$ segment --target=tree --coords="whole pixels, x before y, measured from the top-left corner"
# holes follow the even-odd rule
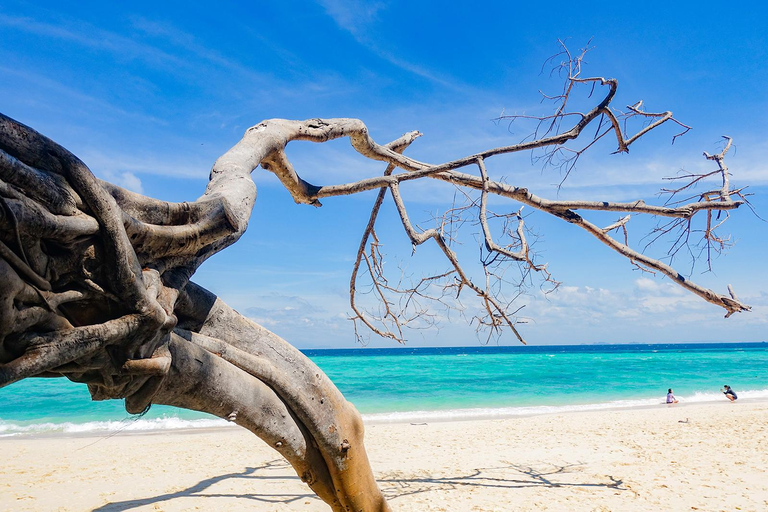
[[[431,299],[452,308],[463,293],[479,299],[480,307],[470,320],[493,335],[507,329],[517,335],[515,301],[503,298],[504,265],[518,264],[524,275],[536,273],[555,285],[545,265],[537,263],[530,249],[522,206],[533,208],[575,225],[645,270],[662,273],[684,288],[731,313],[750,309],[733,295],[723,295],[697,285],[666,263],[649,257],[611,234],[626,233],[631,213],[668,219],[651,236],[675,233],[671,253],[690,242],[694,219],[704,216],[703,239],[705,246],[716,250],[726,242],[716,232],[728,212],[746,202],[742,189],[732,189],[724,159],[730,140],[719,154],[705,156],[717,165],[711,173],[686,175],[665,204],[548,200],[524,188],[490,179],[485,162],[497,155],[531,151],[569,173],[579,156],[601,139],[615,136],[618,152],[626,152],[639,137],[666,123],[677,123],[683,133],[688,130],[668,112],[648,113],[639,102],[622,113],[611,106],[619,85],[615,79],[581,77],[581,55],[573,58],[565,51],[565,89],[554,98],[556,109],[550,117],[536,118],[537,130],[529,140],[436,165],[422,163],[402,154],[420,134],[413,131],[383,146],[372,140],[364,123],[356,119],[266,120],[253,127],[214,164],[204,195],[194,202],[170,203],[149,198],[96,179],[83,162],[59,145],[25,125],[0,114],[0,290],[0,388],[27,377],[63,377],[87,385],[93,400],[124,399],[127,412],[140,413],[155,403],[208,412],[249,429],[287,458],[303,481],[334,510],[389,510],[374,479],[363,444],[361,417],[315,364],[284,340],[236,312],[210,292],[189,280],[206,259],[236,242],[246,229],[257,191],[249,175],[259,166],[276,174],[297,203],[320,206],[320,199],[379,189],[359,250],[350,287],[354,321],[385,337],[402,340],[402,327],[416,318],[431,318],[422,301]],[[413,248],[432,239],[448,260],[449,270],[401,286],[384,277],[374,225],[386,193],[390,193]],[[291,141],[324,142],[345,136],[362,156],[388,164],[383,174],[341,185],[316,186],[301,179],[286,156],[285,147]],[[436,228],[421,231],[412,224],[400,192],[401,184],[416,179],[445,181],[456,186],[467,200],[440,217]],[[471,278],[452,249],[452,228],[472,215],[480,233],[482,285]],[[603,94],[587,112],[573,112],[568,109],[575,88],[586,86]],[[369,290],[382,302],[377,312],[357,306],[358,278],[365,273],[371,281]],[[620,212],[627,215],[602,229],[575,211]],[[676,198],[712,175],[722,180],[717,187],[680,202]],[[488,210],[488,196],[498,196],[521,206],[497,215]],[[578,150],[570,148],[590,126],[595,132]],[[628,135],[625,128],[631,120],[643,121],[636,133]],[[490,224],[500,223],[503,242],[495,239]]]

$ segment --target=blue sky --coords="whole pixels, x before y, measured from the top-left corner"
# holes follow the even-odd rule
[[[766,140],[768,38],[764,31],[765,6],[728,10],[715,3],[645,3],[643,7],[559,2],[431,2],[263,1],[247,7],[237,3],[130,2],[130,6],[88,1],[65,7],[61,2],[4,2],[0,14],[0,111],[44,133],[80,156],[98,176],[150,196],[173,201],[192,200],[202,194],[212,162],[241,138],[244,130],[266,118],[357,117],[367,124],[373,137],[383,144],[414,128],[424,133],[407,154],[429,162],[445,161],[493,147],[517,142],[527,134],[524,126],[492,122],[501,112],[535,114],[547,111],[538,91],[555,92],[561,84],[541,67],[563,38],[574,50],[593,40],[585,74],[615,77],[620,83],[619,107],[642,99],[649,110],[669,110],[695,129],[671,146],[672,128],[664,127],[633,147],[629,155],[611,155],[612,146],[596,147],[558,192],[560,175],[520,157],[489,161],[489,173],[546,197],[653,201],[664,176],[708,168],[701,152],[718,152],[721,134],[734,137],[735,148],[727,162],[737,185],[749,185],[757,211],[768,219]],[[525,300],[529,323],[520,329],[530,343],[765,341],[768,322],[765,261],[768,225],[743,208],[730,221],[735,246],[714,261],[714,272],[678,261],[693,279],[722,293],[729,282],[754,311],[724,320],[721,310],[675,288],[668,280],[637,273],[631,265],[572,227],[541,216],[528,219],[542,235],[535,248],[562,285],[558,293],[543,297],[535,287]],[[230,304],[301,347],[356,347],[347,302],[348,275],[373,196],[328,199],[320,209],[296,205],[272,176],[259,168],[253,174],[260,191],[248,233],[235,245],[205,263],[194,279]],[[380,173],[382,165],[362,160],[343,141],[321,146],[296,143],[287,150],[301,176],[317,184],[340,183]],[[401,263],[413,272],[446,267],[430,248],[421,248],[413,258],[391,207],[381,228],[391,268]],[[451,315],[436,331],[408,333],[408,345],[470,345],[480,343],[459,315]],[[422,220],[450,205],[451,191],[418,183],[406,191],[412,216]],[[470,260],[476,254],[471,237],[460,252]],[[394,342],[372,338],[368,345],[391,347]],[[644,224],[638,220],[632,231],[638,241]],[[511,335],[499,343],[515,344]]]

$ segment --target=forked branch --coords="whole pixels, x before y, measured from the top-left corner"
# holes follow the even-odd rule
[[[727,217],[715,223],[712,212],[728,212],[744,203],[741,189],[732,190],[723,158],[730,144],[721,154],[706,157],[718,163],[719,171],[693,178],[694,183],[719,173],[723,183],[716,194],[708,193],[684,202],[652,206],[640,200],[630,202],[549,200],[525,189],[490,179],[485,161],[497,155],[542,149],[552,152],[563,150],[565,143],[578,139],[585,129],[593,123],[599,124],[594,137],[580,150],[574,150],[575,158],[609,132],[615,133],[619,152],[624,152],[642,136],[670,121],[682,127],[674,139],[690,128],[675,119],[671,112],[651,113],[642,110],[642,101],[630,106],[626,113],[617,113],[610,107],[618,88],[617,80],[598,77],[584,78],[580,76],[582,54],[571,64],[566,86],[554,116],[539,118],[539,123],[548,122],[542,136],[513,145],[492,149],[440,164],[430,165],[404,156],[394,148],[405,149],[419,133],[411,132],[391,144],[379,145],[370,137],[364,124],[358,120],[340,119],[297,121],[269,120],[251,129],[245,137],[257,134],[272,141],[279,140],[261,161],[263,166],[276,174],[297,202],[319,206],[319,199],[380,189],[361,241],[350,285],[351,306],[354,313],[353,320],[361,322],[379,335],[399,340],[403,339],[402,327],[420,315],[408,316],[394,309],[396,302],[387,297],[389,293],[401,294],[409,305],[413,297],[428,297],[444,305],[444,294],[432,295],[424,290],[437,283],[431,278],[422,279],[414,286],[391,285],[384,275],[379,240],[371,240],[385,190],[389,190],[406,234],[415,248],[431,239],[442,252],[451,269],[440,277],[452,276],[453,281],[444,285],[455,290],[457,300],[463,290],[471,290],[479,299],[484,315],[475,318],[479,325],[488,326],[495,332],[502,325],[521,338],[514,326],[518,322],[510,312],[518,310],[509,302],[499,300],[498,287],[488,280],[496,274],[488,271],[488,264],[516,262],[528,271],[543,272],[546,281],[554,283],[545,265],[534,262],[530,254],[520,207],[528,206],[578,226],[638,267],[666,275],[688,290],[725,309],[727,315],[750,308],[732,298],[698,286],[672,267],[629,247],[627,231],[632,214],[674,218],[677,226],[690,226],[690,220],[699,212],[707,212],[706,239],[714,244],[725,242],[713,233]],[[459,261],[442,229],[417,230],[410,218],[400,187],[408,182],[425,178],[445,181],[459,188],[480,193],[478,202],[471,200],[477,209],[477,222],[484,246],[489,255],[481,260],[487,286],[476,285]],[[343,136],[349,137],[353,147],[362,155],[389,164],[382,175],[339,185],[316,185],[304,181],[287,160],[283,146],[293,139],[320,142]],[[504,247],[495,242],[488,221],[487,198],[493,194],[518,203],[515,214],[502,214],[504,218],[516,217],[517,227],[509,233],[514,240]],[[566,105],[576,87],[584,84],[607,88],[604,95],[589,111],[582,113],[567,112]],[[361,264],[371,280],[371,292],[380,299],[380,313],[364,312],[357,303]],[[602,229],[577,214],[577,210],[612,211],[625,214],[621,220]],[[627,120],[634,117],[647,120],[643,127],[630,135],[626,133]],[[609,233],[619,228],[625,234],[623,243],[613,239]],[[461,169],[476,166],[480,173],[474,175]],[[563,123],[573,116],[577,119],[567,128]],[[392,329],[377,327],[383,322],[392,325]],[[693,183],[676,190],[680,192]]]

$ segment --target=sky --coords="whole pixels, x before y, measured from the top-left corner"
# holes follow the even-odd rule
[[[735,243],[708,266],[681,256],[673,262],[694,280],[723,294],[729,282],[752,311],[724,319],[722,311],[677,287],[667,279],[643,273],[576,228],[543,215],[531,215],[525,221],[537,234],[535,253],[562,284],[556,292],[544,295],[536,282],[520,300],[527,323],[519,327],[528,344],[764,341],[768,327],[768,295],[765,265],[768,236],[768,175],[766,125],[768,110],[768,37],[764,29],[765,5],[730,10],[711,2],[647,2],[640,7],[618,3],[452,2],[346,1],[341,0],[233,2],[24,2],[3,0],[0,12],[0,111],[38,130],[78,155],[98,177],[155,198],[188,202],[202,195],[212,163],[238,141],[247,128],[269,118],[355,117],[365,121],[373,138],[383,144],[413,129],[424,133],[406,152],[418,160],[439,163],[522,140],[531,127],[496,119],[503,114],[543,115],[553,108],[541,95],[556,93],[563,85],[548,59],[560,51],[559,39],[574,51],[589,44],[583,75],[619,79],[618,107],[642,101],[649,111],[670,111],[693,130],[671,144],[675,129],[665,126],[636,143],[628,154],[614,154],[610,143],[594,146],[560,188],[562,173],[524,156],[488,160],[489,174],[548,198],[659,202],[665,176],[712,169],[701,154],[719,152],[724,134],[735,140],[727,161],[735,186],[748,186],[757,215],[743,207],[733,214],[726,231]],[[301,348],[359,348],[349,316],[349,273],[375,194],[326,199],[322,208],[296,205],[274,177],[259,167],[253,174],[259,193],[247,233],[234,245],[204,263],[193,279],[242,312]],[[382,173],[382,164],[360,158],[344,140],[327,144],[293,143],[286,152],[301,176],[314,184],[343,183]],[[433,248],[420,246],[414,256],[392,206],[385,206],[377,229],[384,245],[387,269],[417,275],[447,268]],[[437,329],[407,331],[406,347],[484,344],[460,314],[440,314]],[[411,215],[423,227],[433,226],[432,215],[450,208],[453,192],[427,182],[402,187]],[[455,249],[470,268],[477,262],[477,244],[471,233]],[[637,248],[653,222],[632,218],[630,233]],[[370,336],[364,346],[396,348],[395,342]],[[516,211],[519,205],[494,201],[495,211]],[[493,342],[512,346],[518,342],[510,333]],[[665,256],[665,247],[651,247],[648,254]],[[594,216],[609,224],[617,218]]]

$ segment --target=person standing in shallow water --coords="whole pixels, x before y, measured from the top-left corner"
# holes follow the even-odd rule
[[[728,399],[732,402],[736,400],[738,398],[736,394],[731,388],[730,386],[726,385],[724,385],[724,389],[721,389],[721,393],[722,391]]]
[[[666,399],[666,403],[669,404],[678,403],[678,401],[674,394],[673,395],[673,390],[669,387]]]

